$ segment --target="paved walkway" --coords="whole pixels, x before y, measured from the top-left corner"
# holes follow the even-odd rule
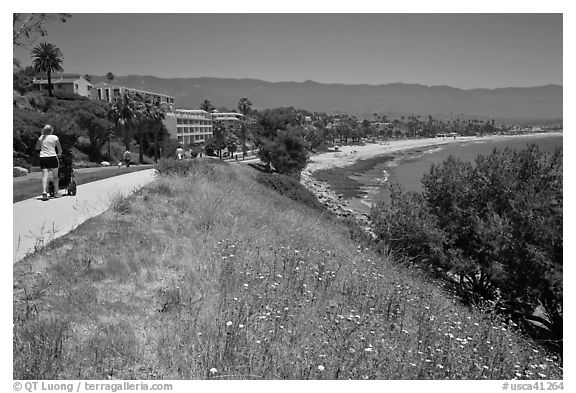
[[[13,263],[17,262],[30,253],[39,245],[45,245],[45,243],[69,232],[88,219],[98,215],[108,209],[113,198],[119,194],[129,194],[154,180],[155,169],[150,169],[117,176],[77,186],[77,196],[65,196],[47,201],[41,201],[41,195],[13,204]]]

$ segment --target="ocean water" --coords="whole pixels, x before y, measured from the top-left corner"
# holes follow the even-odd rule
[[[532,143],[538,145],[539,149],[546,152],[552,152],[556,146],[562,146],[563,139],[561,134],[541,134],[532,136],[508,138],[500,141],[472,141],[444,146],[417,149],[398,153],[382,158],[382,162],[365,172],[353,178],[363,184],[362,190],[366,193],[361,199],[350,200],[351,206],[361,211],[368,212],[371,205],[389,198],[389,184],[399,183],[409,190],[418,192],[422,190],[421,181],[424,174],[428,172],[431,165],[440,163],[452,155],[464,161],[473,162],[478,155],[490,155],[494,149],[502,150],[506,148],[514,150],[523,149]]]

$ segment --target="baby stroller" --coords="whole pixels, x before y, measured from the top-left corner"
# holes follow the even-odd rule
[[[76,183],[74,179],[74,169],[73,164],[72,155],[70,151],[64,151],[61,156],[59,160],[59,174],[58,172],[59,189],[66,189],[68,196],[75,196],[77,192],[77,187]],[[55,197],[55,189],[54,185],[51,180],[49,183],[49,192],[50,196]]]

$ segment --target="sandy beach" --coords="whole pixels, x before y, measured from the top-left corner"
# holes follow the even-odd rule
[[[455,139],[450,137],[442,138],[411,139],[403,140],[394,140],[386,142],[372,143],[367,143],[363,146],[341,146],[338,152],[328,152],[319,154],[312,156],[310,161],[305,170],[307,172],[312,173],[316,171],[333,167],[344,167],[353,164],[359,160],[368,159],[374,157],[411,149],[434,146],[463,143],[472,141],[476,142],[506,140],[512,138],[532,138],[540,136],[544,137],[552,135],[562,135],[562,133],[532,133],[534,134],[512,135],[502,135],[479,137],[458,137]]]
[[[420,139],[394,140],[385,142],[367,143],[362,146],[354,145],[340,146],[338,151],[325,152],[312,156],[307,166],[301,175],[301,183],[318,197],[320,201],[326,205],[328,209],[341,216],[352,216],[366,224],[368,219],[369,208],[360,197],[346,197],[335,192],[329,183],[317,179],[313,174],[314,172],[332,168],[342,168],[350,166],[362,160],[367,160],[372,158],[415,149],[475,142],[491,142],[506,141],[512,139],[548,137],[562,135],[561,131],[556,133],[535,133],[519,135],[501,135],[480,137],[434,138]]]

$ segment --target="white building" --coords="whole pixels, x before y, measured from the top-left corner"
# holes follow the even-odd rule
[[[151,100],[153,102],[159,102],[168,111],[174,110],[174,97],[159,93],[137,89],[103,82],[95,85],[94,86],[91,93],[91,98],[96,100],[103,101],[110,103],[117,97],[121,96],[126,93],[138,94],[142,96],[143,98]]]
[[[82,75],[76,74],[56,74],[51,76],[51,82],[53,86],[53,91],[64,91],[86,97],[91,97],[91,93],[93,85],[85,79]],[[37,87],[41,91],[48,91],[48,80],[45,78],[34,78],[32,82],[33,86]]]
[[[227,127],[236,124],[245,119],[245,117],[243,114],[234,112],[223,112],[213,111],[211,114],[213,122],[217,122]]]
[[[167,113],[164,122],[166,128],[169,132],[171,138],[175,138],[184,146],[200,143],[204,142],[213,136],[213,123],[212,118],[208,112],[201,110],[176,109]]]

